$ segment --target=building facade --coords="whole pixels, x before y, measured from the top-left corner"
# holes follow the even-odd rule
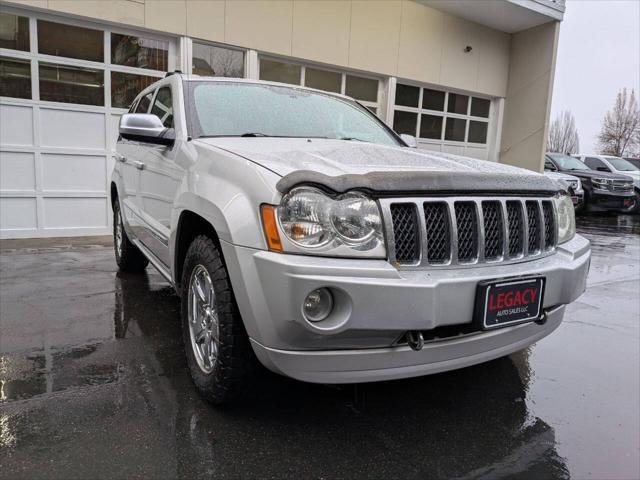
[[[415,135],[421,148],[458,154],[541,170],[549,113],[559,26],[565,7],[561,0],[261,0],[0,0],[0,238],[105,234],[111,231],[108,185],[118,121],[138,91],[175,69],[196,74],[266,79],[343,93],[359,100],[399,133]]]

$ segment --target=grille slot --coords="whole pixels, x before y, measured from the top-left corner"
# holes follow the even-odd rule
[[[418,221],[415,204],[395,204],[391,205],[391,211],[393,223],[393,231],[395,246],[395,251],[396,261],[400,263],[414,263],[419,259],[420,247],[418,229]]]
[[[423,207],[424,211],[426,227],[427,261],[432,264],[445,263],[449,261],[451,257],[450,227],[447,203],[437,202],[435,203],[424,203]]]
[[[540,229],[541,229],[538,203],[534,201],[527,201],[526,206],[528,222],[528,228],[529,232],[528,239],[528,250],[530,255],[537,253],[540,249]]]
[[[522,210],[520,202],[514,201],[508,201],[507,204],[508,228],[509,234],[509,245],[508,249],[510,257],[515,257],[523,253],[523,239],[524,237],[522,215]]]
[[[458,239],[458,261],[463,262],[471,262],[477,258],[478,250],[478,239],[477,216],[475,203],[471,202],[455,202],[455,210]]]
[[[496,201],[482,202],[485,243],[485,259],[489,260],[493,260],[501,257],[503,253],[503,229],[504,225],[502,215],[502,208],[500,203]]]
[[[389,260],[406,268],[424,267],[428,265],[441,268],[450,265],[467,266],[485,262],[512,262],[531,257],[545,256],[554,253],[556,244],[556,220],[554,206],[550,198],[484,197],[475,197],[406,198],[397,200],[393,198],[379,200],[384,215],[387,236],[390,240]]]
[[[547,250],[552,249],[555,245],[554,246],[555,232],[555,221],[554,217],[552,204],[548,201],[544,201],[542,204],[543,216],[545,233],[544,234],[544,249]]]

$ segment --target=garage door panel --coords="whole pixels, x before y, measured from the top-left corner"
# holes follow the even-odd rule
[[[40,115],[41,146],[46,147],[80,148],[105,150],[105,117],[103,113],[55,109],[41,108]]]
[[[49,229],[54,228],[72,228],[105,227],[108,225],[107,220],[107,198],[79,198],[51,197],[43,199],[44,209],[44,226]]]
[[[111,124],[110,127],[110,133],[108,141],[108,148],[113,151],[115,150],[118,136],[119,134],[119,124],[121,115],[113,115],[113,114],[109,116]]]
[[[37,213],[36,198],[4,197],[0,199],[0,230],[12,230],[33,229],[37,229]]]
[[[42,153],[42,185],[44,191],[83,191],[106,192],[106,157],[95,155],[73,155]]]
[[[32,146],[34,141],[33,126],[33,107],[1,104],[0,107],[0,144],[4,146],[10,145],[23,146]]]
[[[450,145],[444,144],[442,147],[442,151],[446,153],[449,153],[463,156],[465,153],[465,147],[463,146]]]
[[[3,192],[12,191],[35,191],[35,154],[27,152],[12,152],[0,151],[0,188]]]
[[[475,158],[483,160],[487,160],[488,158],[488,150],[484,147],[474,147],[468,146],[466,149],[465,155],[469,157]]]

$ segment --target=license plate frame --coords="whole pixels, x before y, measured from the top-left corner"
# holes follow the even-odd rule
[[[482,330],[491,330],[534,321],[539,321],[543,314],[544,291],[546,284],[546,277],[537,276],[486,280],[477,285],[474,320]],[[503,292],[502,298],[498,295]],[[535,294],[531,291],[535,289]],[[527,299],[531,300],[523,303]]]

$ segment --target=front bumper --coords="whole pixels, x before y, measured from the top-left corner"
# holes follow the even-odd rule
[[[594,189],[591,194],[590,199],[591,207],[604,210],[624,210],[624,211],[633,209],[635,205],[635,192],[633,191],[618,192],[599,190]]]
[[[450,269],[399,270],[384,260],[336,259],[274,253],[235,246],[223,242],[222,247],[238,304],[255,352],[262,363],[272,370],[305,381],[331,383],[365,382],[427,374],[461,367],[489,360],[522,349],[553,331],[560,324],[564,310],[562,306],[575,300],[585,289],[590,259],[589,241],[577,235],[573,240],[558,247],[555,254],[540,259],[507,265],[498,264]],[[514,277],[523,275],[542,275],[546,277],[544,307],[548,312],[548,321],[542,325],[531,323],[428,343],[419,353],[396,343],[408,330],[426,331],[448,325],[466,324],[472,321],[477,283],[484,280]],[[302,303],[308,292],[321,287],[331,288],[335,302],[334,315],[316,325],[306,321],[302,314]]]

